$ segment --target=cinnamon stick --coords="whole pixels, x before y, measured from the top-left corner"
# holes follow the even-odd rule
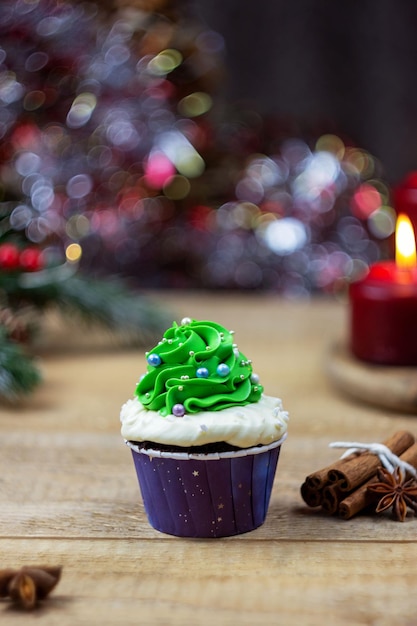
[[[316,507],[321,505],[323,500],[323,490],[325,486],[329,484],[329,480],[328,475],[330,471],[343,467],[349,459],[356,458],[356,455],[350,455],[344,459],[339,459],[332,464],[307,476],[304,482],[301,486],[301,494],[306,504],[311,507]]]
[[[333,514],[337,512],[339,505],[339,503],[343,497],[341,487],[339,482],[335,482],[337,483],[328,484],[323,488],[322,493],[322,501],[321,505],[323,510],[330,514]]]
[[[344,465],[347,459],[338,459],[337,461],[326,467],[311,474],[307,477],[305,482],[309,484],[310,487],[316,489],[320,489],[324,487],[328,482],[328,474],[332,469],[336,469]]]
[[[321,505],[322,501],[322,489],[318,488],[315,488],[313,484],[309,482],[308,476],[303,484],[302,484],[300,489],[301,495],[305,503],[310,507],[317,507]]]
[[[345,520],[349,519],[364,509],[371,503],[371,499],[368,493],[368,486],[373,483],[378,481],[378,477],[374,476],[344,499],[340,502],[338,512],[340,517]],[[417,443],[415,443],[411,446],[400,455],[400,459],[408,463],[417,469]]]
[[[331,469],[328,473],[329,482],[334,483],[338,483],[340,489],[346,492],[350,492],[356,489],[370,478],[375,475],[378,467],[382,465],[378,456],[370,452],[364,452],[345,459],[346,463],[342,468],[338,467]],[[389,448],[392,452],[398,456],[413,445],[415,441],[415,437],[407,431],[398,431],[382,443]]]

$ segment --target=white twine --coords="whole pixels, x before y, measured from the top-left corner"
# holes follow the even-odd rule
[[[351,454],[367,451],[378,456],[383,466],[392,474],[397,466],[404,474],[408,472],[415,478],[417,478],[417,472],[416,468],[401,459],[396,455],[386,446],[380,443],[371,443],[367,444],[355,442],[331,442],[328,447],[335,448],[349,448],[342,454],[341,459],[345,458]]]

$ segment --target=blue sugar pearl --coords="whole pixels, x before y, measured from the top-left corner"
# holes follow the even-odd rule
[[[196,376],[199,378],[208,378],[209,374],[209,370],[208,369],[204,367],[201,367],[196,370]]]
[[[175,404],[172,409],[172,412],[174,416],[179,417],[183,417],[185,413],[185,409],[183,405],[181,404]]]
[[[219,364],[216,371],[219,376],[223,377],[227,376],[230,372],[230,369],[228,365],[224,363],[220,363],[222,364]]]
[[[156,367],[160,365],[161,363],[161,359],[159,355],[154,353],[151,353],[147,358],[147,362],[151,365]]]

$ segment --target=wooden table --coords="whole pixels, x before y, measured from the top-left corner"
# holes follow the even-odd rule
[[[41,355],[45,384],[21,407],[0,409],[0,505],[0,550],[2,567],[19,567],[24,564],[63,564],[63,578],[46,604],[32,615],[10,609],[8,602],[0,601],[0,623],[17,624],[38,623],[63,626],[128,624],[249,626],[260,625],[409,625],[417,623],[417,519],[410,517],[402,524],[386,516],[360,516],[346,522],[305,507],[298,490],[307,474],[333,461],[340,453],[327,447],[334,440],[382,441],[401,427],[417,433],[417,417],[372,408],[343,396],[330,385],[323,371],[330,342],[345,335],[346,309],[344,302],[323,300],[291,303],[272,296],[159,293],[153,297],[172,308],[174,320],[186,316],[216,320],[235,331],[240,350],[251,358],[268,394],[280,396],[291,415],[288,439],[283,447],[267,520],[263,526],[250,534],[219,540],[186,540],[160,534],[148,526],[141,502],[131,457],[119,434],[119,406],[132,395],[136,381],[144,368],[143,350],[122,349],[88,339],[72,341],[73,331],[52,329]]]

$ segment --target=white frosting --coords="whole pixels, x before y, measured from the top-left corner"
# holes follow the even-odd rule
[[[287,430],[289,416],[287,411],[283,410],[281,399],[262,395],[259,401],[245,406],[239,406],[223,409],[219,411],[205,411],[193,414],[186,414],[181,418],[171,415],[164,417],[157,412],[146,409],[136,397],[127,401],[122,407],[120,417],[122,425],[121,434],[126,440],[135,441],[149,441],[161,444],[187,447],[212,443],[226,442],[232,445],[244,448],[262,444],[266,445],[281,438]]]

